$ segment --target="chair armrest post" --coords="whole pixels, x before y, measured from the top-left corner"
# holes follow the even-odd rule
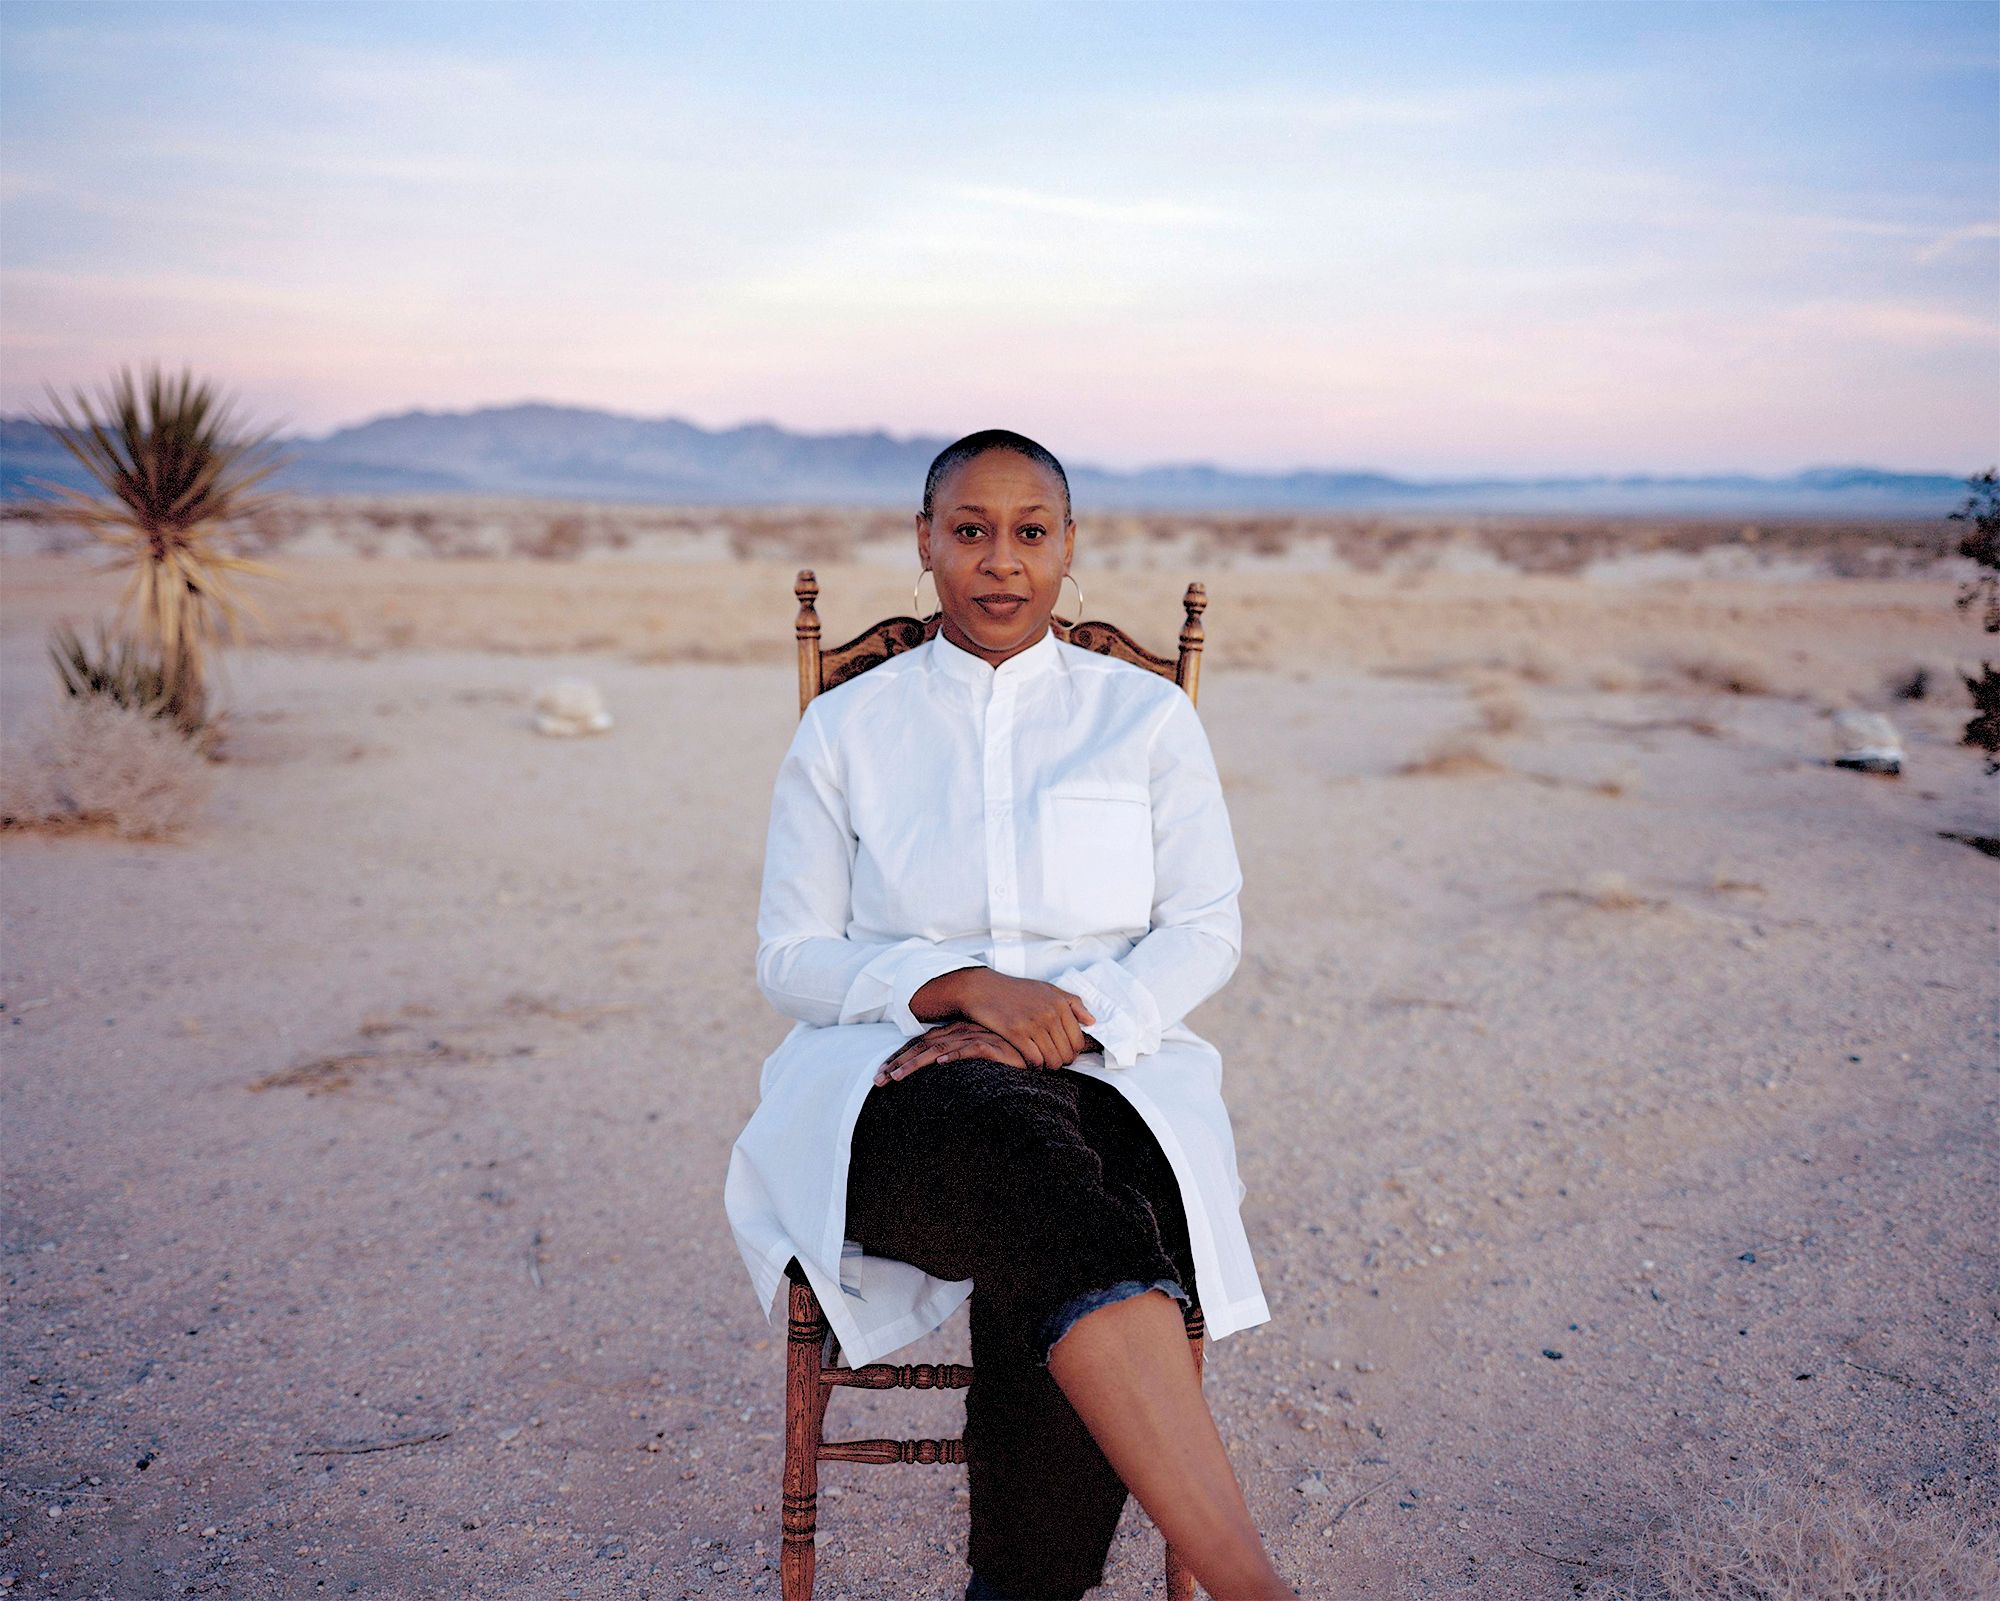
[[[1208,603],[1204,584],[1190,581],[1183,600],[1186,621],[1179,637],[1179,656],[1176,679],[1192,701],[1198,703],[1198,685],[1205,634],[1202,617]]]

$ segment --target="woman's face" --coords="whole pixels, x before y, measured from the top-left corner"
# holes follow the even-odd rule
[[[1075,531],[1060,482],[1050,471],[1014,451],[991,449],[949,471],[936,488],[932,517],[915,516],[920,559],[934,574],[942,617],[941,630],[952,644],[996,665],[1039,641],[1046,630],[1073,553]]]

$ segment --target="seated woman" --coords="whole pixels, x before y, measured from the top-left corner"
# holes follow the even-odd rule
[[[776,780],[758,920],[760,990],[797,1024],[762,1068],[760,1105],[731,1153],[725,1204],[757,1294],[775,1318],[786,1262],[798,1258],[851,1365],[865,1365],[934,1329],[970,1294],[973,1380],[965,1398],[972,1600],[1080,1596],[1096,1585],[1129,1490],[1210,1594],[1228,1601],[1293,1595],[1265,1554],[1200,1387],[1182,1316],[1192,1294],[1216,1337],[1269,1318],[1238,1209],[1242,1195],[1217,1052],[1181,1020],[1228,979],[1240,958],[1239,869],[1213,758],[1191,700],[1166,678],[1058,640],[1048,626],[1075,548],[1066,477],[1053,455],[1020,435],[994,429],[953,443],[931,465],[915,533],[943,615],[936,637],[813,699]]]

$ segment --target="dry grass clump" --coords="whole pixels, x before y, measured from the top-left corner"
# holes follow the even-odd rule
[[[1989,1529],[1983,1538],[1966,1512],[1947,1500],[1893,1508],[1852,1483],[1817,1481],[1802,1485],[1761,1481],[1721,1488],[1681,1486],[1649,1527],[1623,1572],[1597,1578],[1582,1593],[1591,1601],[1988,1601],[2000,1593],[2000,1544]]]
[[[1650,677],[1630,663],[1614,660],[1597,664],[1587,672],[1586,677],[1591,687],[1602,692],[1619,693],[1633,692],[1650,687]]]
[[[1589,874],[1575,893],[1589,903],[1602,909],[1632,909],[1657,903],[1656,898],[1647,896],[1638,890],[1623,873],[1612,869],[1600,869]]]
[[[123,838],[145,839],[168,836],[195,821],[213,789],[211,764],[170,721],[101,696],[64,697],[39,735],[10,745],[0,759],[0,828],[49,829],[104,827]]]
[[[1420,755],[1395,769],[1402,776],[1468,777],[1496,774],[1506,771],[1505,765],[1494,756],[1484,740],[1473,734],[1461,731],[1447,734],[1434,742]]]
[[[1670,661],[1671,670],[1690,685],[1707,690],[1743,695],[1767,695],[1775,693],[1767,665],[1758,659],[1741,653],[1712,648],[1704,651],[1683,653]]]
[[[1495,681],[1488,681],[1476,685],[1471,692],[1472,703],[1479,720],[1478,726],[1484,732],[1496,735],[1519,733],[1529,726],[1531,719],[1526,703],[1518,691],[1508,684]]]
[[[1600,869],[1590,873],[1577,886],[1541,891],[1538,898],[1580,901],[1588,906],[1603,910],[1634,910],[1642,908],[1664,908],[1673,904],[1669,899],[1645,894],[1623,873],[1614,869]]]
[[[1557,684],[1564,679],[1569,666],[1561,657],[1537,641],[1529,640],[1521,643],[1503,658],[1504,668],[1526,682],[1539,685]]]
[[[1611,771],[1589,786],[1594,792],[1614,798],[1623,797],[1638,792],[1642,782],[1642,774],[1637,765],[1629,761],[1620,763]]]

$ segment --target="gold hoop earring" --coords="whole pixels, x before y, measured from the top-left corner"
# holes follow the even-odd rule
[[[1072,574],[1065,572],[1062,576],[1062,582],[1068,582],[1076,588],[1078,599],[1075,617],[1072,621],[1080,621],[1083,615],[1084,599],[1080,582],[1075,579]],[[1059,581],[1058,598],[1058,604],[1060,598],[1061,586]]]
[[[920,570],[918,578],[913,585],[912,615],[921,620],[931,614],[919,610],[918,594],[923,577],[928,574],[933,576],[934,594],[936,590],[934,575],[929,567],[925,567]],[[939,607],[934,607],[933,611],[941,609],[941,602]]]

